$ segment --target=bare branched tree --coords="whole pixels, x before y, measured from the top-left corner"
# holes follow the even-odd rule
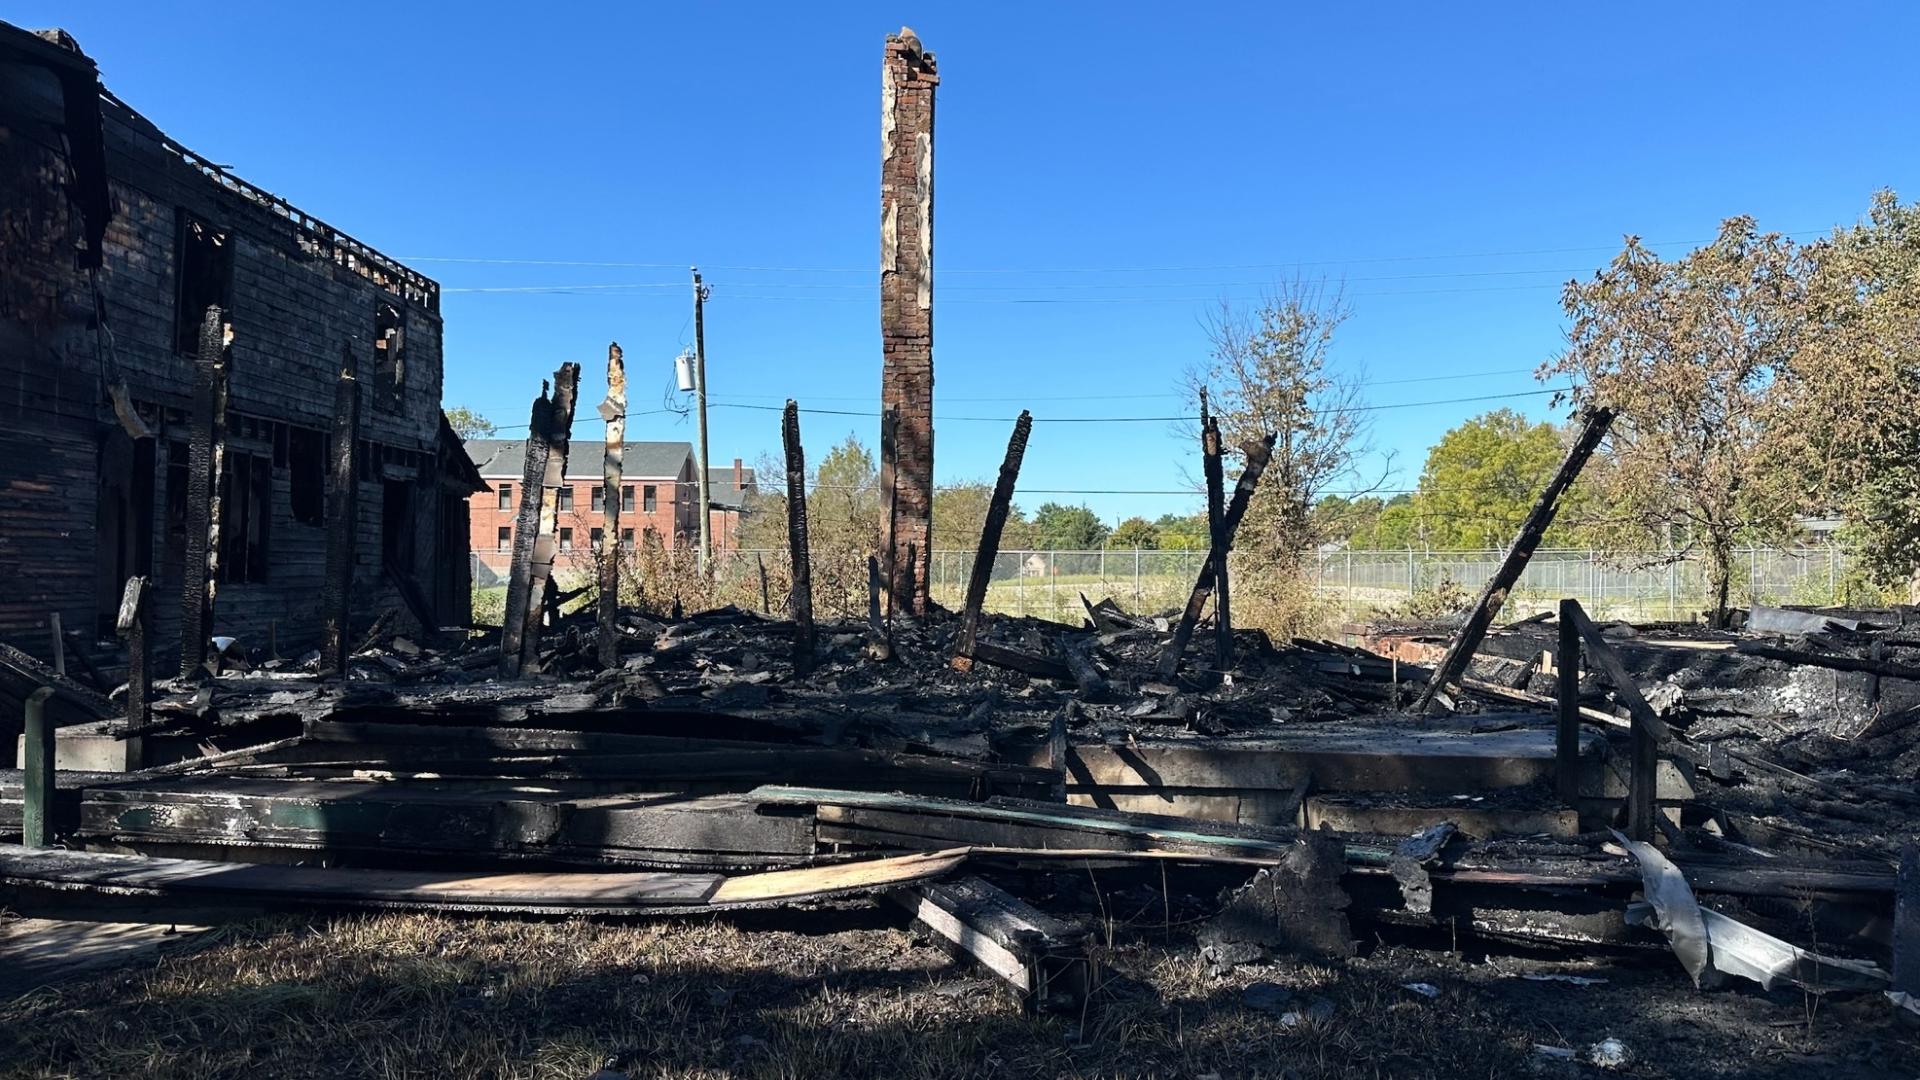
[[[1361,406],[1362,385],[1356,372],[1335,372],[1328,357],[1334,334],[1350,313],[1338,286],[1296,279],[1277,288],[1250,311],[1224,302],[1204,323],[1210,347],[1208,359],[1185,373],[1186,392],[1196,407],[1204,391],[1231,454],[1238,458],[1238,447],[1272,433],[1277,435],[1271,459],[1235,543],[1247,623],[1285,632],[1305,625],[1312,592],[1303,586],[1306,558],[1322,540],[1314,506],[1323,492],[1340,480],[1354,476],[1359,458],[1368,452],[1369,421]]]

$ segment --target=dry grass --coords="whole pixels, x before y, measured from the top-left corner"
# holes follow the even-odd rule
[[[1529,1037],[1476,1000],[1451,992],[1437,1004],[1411,998],[1388,977],[1303,965],[1214,979],[1204,971],[1188,942],[1169,948],[1136,941],[1112,951],[1107,1001],[1083,1018],[1030,1018],[972,967],[955,962],[924,938],[856,910],[750,929],[724,920],[631,924],[462,920],[422,916],[344,917],[313,925],[282,921],[231,929],[207,949],[163,959],[156,967],[45,991],[0,1007],[0,1075],[29,1077],[586,1077],[610,1062],[634,1077],[965,1076],[1491,1076],[1523,1068]],[[1333,1020],[1290,1027],[1241,1005],[1240,990],[1259,977],[1335,1002]]]

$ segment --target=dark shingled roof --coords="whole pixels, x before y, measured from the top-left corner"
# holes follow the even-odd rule
[[[688,442],[661,442],[629,441],[624,444],[622,476],[639,479],[676,479],[691,456],[692,448]],[[473,439],[465,443],[468,455],[482,476],[501,478],[520,478],[524,472],[525,440]],[[569,479],[602,479],[605,442],[575,440],[570,443],[567,473]]]
[[[743,508],[747,497],[756,491],[755,470],[751,467],[741,467],[742,489],[734,489],[734,470],[731,465],[710,467],[708,471],[710,502],[713,507],[732,510]]]

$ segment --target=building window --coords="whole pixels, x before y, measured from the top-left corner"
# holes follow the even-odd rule
[[[621,530],[621,548],[631,551],[634,547],[634,529],[627,528]]]
[[[623,512],[632,512],[635,508],[635,488],[631,485],[625,485],[622,489],[621,499]]]
[[[590,506],[591,512],[603,512],[605,508],[604,485],[593,485],[590,490]]]
[[[290,426],[283,429],[287,432],[288,460],[291,512],[295,522],[316,526],[324,525],[325,515],[325,488],[329,439],[326,431]]]
[[[271,514],[272,470],[270,457],[250,453],[229,451],[225,456],[221,473],[221,529],[218,580],[227,583],[258,583],[267,581],[267,543]]]
[[[571,551],[573,548],[573,530],[569,527],[561,527],[558,531],[559,535],[558,540],[558,546],[560,551]]]
[[[409,574],[416,568],[416,549],[418,545],[415,512],[417,500],[415,496],[416,487],[413,482],[400,480],[383,480],[382,551],[386,566],[399,573]]]
[[[512,484],[503,482],[498,485],[497,493],[498,497],[497,507],[502,511],[509,511],[513,510],[512,493]]]
[[[227,233],[215,229],[184,211],[179,211],[175,257],[176,278],[175,347],[177,352],[190,355],[197,353],[200,327],[208,306],[219,305],[225,313],[231,309],[232,243]]]
[[[557,488],[557,511],[573,511],[573,487],[569,485]]]
[[[643,490],[643,511],[652,513],[657,511],[657,488],[652,485],[646,485]]]
[[[497,550],[501,552],[507,552],[511,550],[512,542],[512,529],[508,526],[499,526],[497,532]]]
[[[401,412],[405,388],[405,332],[403,315],[399,307],[383,299],[376,302],[374,339],[376,406],[391,412]]]
[[[604,532],[602,528],[596,527],[590,529],[590,542],[591,550],[597,553],[602,551],[604,543]]]

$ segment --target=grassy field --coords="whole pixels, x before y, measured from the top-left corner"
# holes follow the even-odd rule
[[[1180,921],[1162,929],[1159,901],[1125,892],[1104,896],[1107,980],[1098,1005],[1077,1016],[1027,1017],[997,986],[879,908],[858,904],[812,912],[631,924],[392,915],[261,922],[221,931],[200,950],[0,1004],[0,1077],[486,1078],[584,1080],[605,1067],[612,1077],[1080,1077],[1084,1076],[1473,1077],[1598,1075],[1582,1066],[1543,1060],[1536,1044],[1576,1050],[1618,1036],[1636,1056],[1628,1076],[1802,1077],[1816,1066],[1824,1080],[1876,1076],[1920,1059],[1920,1045],[1876,995],[1809,1010],[1799,995],[1697,994],[1664,953],[1635,966],[1456,955],[1370,942],[1360,959],[1335,965],[1287,963],[1209,975]],[[1573,969],[1608,980],[1591,988],[1519,980],[1520,972]],[[1313,1015],[1290,1021],[1247,993],[1260,983]],[[1402,987],[1416,979],[1440,988],[1432,1000]],[[1130,906],[1144,913],[1135,924],[1117,916]]]

